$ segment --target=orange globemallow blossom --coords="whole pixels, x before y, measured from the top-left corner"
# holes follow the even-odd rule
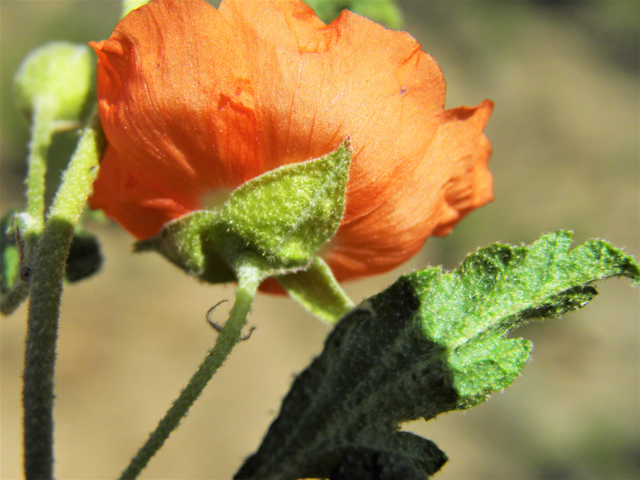
[[[389,30],[347,10],[327,26],[300,0],[224,0],[218,10],[201,0],[155,0],[124,17],[108,40],[92,44],[98,56],[98,106],[108,145],[90,203],[92,208],[101,209],[141,240],[156,235],[166,222],[207,207],[207,199],[225,194],[249,180],[281,165],[313,159],[334,151],[347,135],[350,139],[353,153],[347,188],[345,213],[337,233],[320,253],[339,281],[387,271],[415,255],[430,235],[446,235],[465,214],[492,200],[492,180],[486,166],[492,149],[483,131],[494,105],[487,99],[475,108],[444,109],[445,83],[438,65],[409,34]]]

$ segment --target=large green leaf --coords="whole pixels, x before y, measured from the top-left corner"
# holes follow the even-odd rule
[[[536,318],[551,318],[582,307],[597,294],[592,282],[614,276],[626,276],[640,283],[640,269],[635,261],[620,250],[602,241],[591,241],[569,252],[571,233],[558,232],[543,237],[532,245],[518,247],[496,244],[471,254],[456,271],[444,274],[436,267],[404,276],[388,289],[364,302],[341,320],[326,341],[324,351],[295,381],[257,453],[250,457],[235,476],[239,479],[292,479],[306,477],[327,477],[358,451],[363,463],[376,451],[377,457],[417,471],[415,478],[427,478],[441,466],[445,457],[434,445],[410,439],[411,449],[397,431],[399,423],[420,418],[430,419],[445,411],[468,408],[486,400],[490,392],[505,388],[517,377],[528,359],[531,343],[523,339],[505,339],[507,331]]]

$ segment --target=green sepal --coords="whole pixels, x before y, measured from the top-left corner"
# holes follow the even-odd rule
[[[400,277],[391,287],[366,301],[342,318],[326,340],[323,352],[295,381],[258,451],[246,461],[235,477],[239,479],[291,479],[305,477],[325,477],[355,449],[383,451],[382,446],[392,445],[400,423],[421,418],[428,420],[446,411],[469,408],[486,400],[490,392],[505,388],[518,376],[528,358],[531,345],[527,340],[503,338],[509,330],[536,318],[552,318],[583,306],[597,294],[591,283],[614,276],[624,276],[640,283],[640,268],[634,259],[606,242],[593,240],[569,252],[571,232],[559,232],[544,236],[532,245],[518,247],[496,244],[471,254],[457,270],[444,274],[436,267]],[[394,452],[401,456],[407,454],[402,448]]]
[[[155,237],[136,243],[135,251],[156,250],[190,274],[210,283],[221,283],[235,280],[237,270],[244,265],[250,265],[269,275],[282,275],[303,270],[311,265],[320,247],[335,235],[344,213],[346,188],[352,151],[347,140],[331,154],[313,160],[282,166],[253,179],[233,191],[229,199],[219,211],[197,211],[169,223]]]
[[[156,251],[190,275],[208,283],[225,283],[235,281],[236,277],[230,266],[220,255],[210,235],[211,228],[220,222],[219,213],[212,211],[197,211],[170,222],[163,228],[159,234],[149,239],[137,242],[134,247],[135,252]]]
[[[246,242],[248,248],[262,253],[268,262],[279,266],[276,268],[307,267],[321,246],[335,234],[344,213],[345,197],[351,154],[349,142],[345,141],[336,151],[315,160],[282,166],[266,173],[244,184],[235,190],[221,210],[220,216],[228,230]]]

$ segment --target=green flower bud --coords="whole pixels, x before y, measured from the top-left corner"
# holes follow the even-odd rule
[[[89,47],[82,45],[78,45],[65,42],[52,42],[33,50],[23,61],[14,79],[18,104],[21,110],[31,119],[35,111],[45,103],[49,109],[53,110],[53,120],[59,122],[78,121],[91,88],[92,70],[92,60]]]

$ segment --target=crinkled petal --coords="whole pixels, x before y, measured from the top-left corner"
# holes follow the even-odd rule
[[[431,146],[428,155],[440,156],[442,162],[448,162],[451,166],[451,175],[444,186],[443,193],[445,203],[432,234],[439,236],[447,235],[455,225],[471,211],[493,201],[493,180],[488,168],[488,162],[492,152],[491,144],[483,132],[493,109],[493,102],[486,100],[477,107],[473,108],[461,107],[447,111],[435,142]]]
[[[386,271],[397,266],[416,254],[430,235],[446,235],[460,219],[470,211],[492,200],[492,179],[487,167],[491,147],[483,132],[493,107],[492,101],[486,100],[475,108],[459,108],[446,111],[437,135],[410,181],[395,183],[395,193],[383,205],[367,216],[351,222],[344,223],[331,243],[325,257],[338,279],[352,278]]]

